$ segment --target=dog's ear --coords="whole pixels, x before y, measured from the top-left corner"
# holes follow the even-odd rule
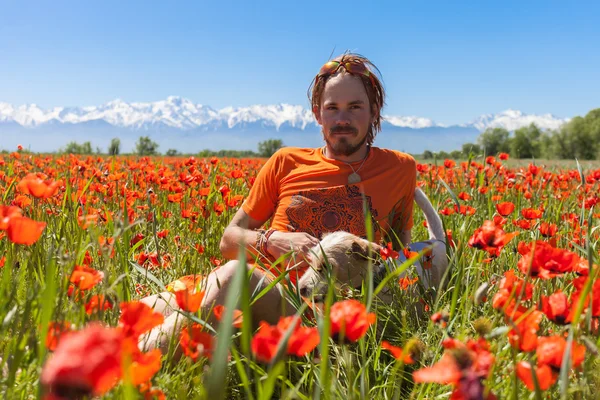
[[[368,247],[361,243],[357,241],[353,241],[351,247],[352,256],[357,259],[363,259],[368,257],[369,255],[369,251]]]

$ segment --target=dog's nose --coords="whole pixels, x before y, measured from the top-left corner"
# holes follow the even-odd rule
[[[302,297],[309,297],[310,293],[309,289],[305,287],[303,288],[301,288],[299,292]]]

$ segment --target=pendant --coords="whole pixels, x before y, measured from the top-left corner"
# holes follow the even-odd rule
[[[348,176],[348,184],[350,185],[355,184],[361,182],[361,177],[355,172],[354,172]]]

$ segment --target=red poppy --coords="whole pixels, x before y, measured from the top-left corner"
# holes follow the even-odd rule
[[[78,289],[83,291],[88,290],[92,288],[102,281],[104,273],[90,267],[86,265],[76,265],[73,270],[70,278],[70,282],[74,284]]]
[[[48,328],[46,339],[46,348],[50,351],[54,351],[59,342],[61,337],[66,333],[70,331],[71,325],[67,320],[63,322],[50,322]]]
[[[509,154],[503,152],[498,154],[498,158],[501,160],[508,160],[509,158]]]
[[[215,339],[211,334],[203,331],[203,326],[195,323],[185,328],[181,332],[179,342],[185,354],[193,360],[195,361],[200,357],[204,357],[211,358],[214,349]]]
[[[288,343],[287,354],[294,355],[298,357],[304,356],[314,350],[320,342],[320,335],[318,329],[315,327],[301,327],[296,328],[290,337]]]
[[[277,326],[272,326],[264,321],[260,323],[260,327],[257,333],[253,337],[251,343],[251,350],[257,360],[268,363],[275,357],[282,334],[280,330]]]
[[[514,211],[515,207],[514,203],[510,202],[505,202],[497,204],[496,205],[496,209],[500,215],[505,217],[509,215]]]
[[[87,395],[102,395],[116,385],[121,376],[121,351],[123,344],[123,338],[119,330],[112,328],[107,328],[97,324],[91,324],[80,331],[75,331],[64,335],[61,339],[53,354],[44,365],[41,375],[41,383],[53,393],[60,395],[64,393],[78,393],[82,396]]]
[[[200,306],[205,294],[203,291],[197,293],[194,288],[191,290],[187,288],[175,291],[176,299],[178,305],[182,310],[193,313],[197,312]]]
[[[102,311],[113,308],[112,303],[105,299],[105,296],[101,294],[91,296],[89,300],[85,305],[86,314],[90,315],[96,312]]]
[[[519,269],[525,274],[542,279],[548,279],[574,270],[581,261],[580,257],[576,254],[566,250],[554,248],[546,242],[538,241],[531,247],[531,250],[522,256],[518,263]]]
[[[540,390],[546,390],[555,383],[558,377],[558,373],[553,371],[548,365],[542,365],[535,368],[535,374]],[[532,370],[531,366],[528,362],[522,361],[517,364],[517,376],[526,386],[531,391],[535,390],[535,387],[532,375]]]
[[[331,307],[330,313],[331,327],[331,335],[335,337],[340,336],[351,342],[355,342],[364,336],[370,326],[375,322],[376,318],[375,313],[367,313],[365,305],[358,300],[350,299],[335,303]]]
[[[433,382],[443,384],[455,384],[460,380],[462,373],[454,357],[449,352],[445,352],[440,360],[431,367],[423,368],[413,372],[413,378],[415,383]]]
[[[539,230],[542,236],[547,237],[552,237],[557,233],[558,229],[557,225],[555,224],[550,224],[546,222],[541,222],[539,226]]]
[[[418,277],[411,278],[409,277],[401,277],[398,282],[400,286],[401,289],[405,290],[407,289],[418,281]]]
[[[552,336],[548,337],[538,337],[538,344],[536,352],[538,365],[546,364],[555,369],[560,370],[567,343],[563,336]],[[572,368],[576,368],[583,363],[585,355],[585,346],[572,342],[571,353]]]
[[[233,314],[233,326],[238,329],[242,327],[243,321],[243,316],[241,311],[237,309],[234,309]],[[223,305],[218,305],[213,308],[213,313],[215,317],[218,321],[221,321],[225,309]]]
[[[530,352],[536,349],[538,342],[538,337],[537,333],[539,329],[539,323],[541,322],[543,313],[537,310],[531,310],[515,308],[514,310],[508,307],[506,311],[507,319],[511,319],[518,322],[515,328],[511,329],[508,333],[509,342],[513,347],[526,352]]]
[[[498,257],[503,247],[518,234],[518,232],[508,233],[504,232],[501,228],[496,226],[493,221],[487,221],[483,222],[483,226],[475,230],[468,242],[468,246],[487,251],[491,257]]]
[[[521,214],[524,218],[529,220],[538,219],[542,217],[543,213],[543,211],[541,210],[529,208],[524,208],[526,209],[521,209]]]
[[[415,362],[414,361],[409,353],[404,354],[404,352],[402,348],[391,345],[390,343],[386,341],[382,341],[381,346],[384,349],[389,350],[392,354],[397,360],[401,360],[405,364],[412,364]]]
[[[558,290],[558,291],[554,293],[548,297],[542,296],[541,298],[542,306],[542,310],[546,317],[557,324],[564,325],[569,323],[567,319],[571,308],[567,297],[562,291]]]
[[[47,198],[51,197],[56,194],[58,190],[61,183],[57,181],[54,182],[50,181],[45,181],[37,176],[36,174],[30,173],[21,180],[17,185],[17,190],[24,194],[29,194],[37,198]]]
[[[22,211],[19,207],[13,206],[4,206],[0,205],[0,230],[4,230],[8,229],[9,221],[12,217],[22,217]]]
[[[46,226],[46,222],[40,222],[32,220],[26,217],[18,216],[11,216],[8,222],[7,232],[9,240],[16,244],[32,245],[34,243],[39,239],[43,231]]]
[[[120,302],[121,315],[119,321],[119,325],[122,327],[124,335],[137,340],[140,335],[165,322],[163,314],[156,312],[149,306],[144,303],[138,301]]]
[[[446,159],[444,161],[444,166],[447,168],[454,168],[456,166],[456,162],[454,160]]]
[[[320,336],[317,328],[304,327],[300,326],[301,319],[295,315],[279,319],[278,325],[272,326],[263,321],[260,325],[259,329],[252,339],[251,344],[251,350],[257,360],[264,362],[271,362],[275,356],[281,341],[286,333],[291,327],[292,331],[287,344],[286,353],[290,355],[303,356],[314,350],[320,341]]]
[[[381,246],[380,253],[380,254],[383,259],[383,260],[387,260],[389,258],[396,259],[399,257],[399,253],[393,250],[392,247],[392,243],[388,242],[386,246]]]

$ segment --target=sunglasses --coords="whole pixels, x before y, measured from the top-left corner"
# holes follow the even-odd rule
[[[321,67],[318,78],[329,76],[335,74],[341,66],[349,73],[355,75],[362,75],[368,77],[371,81],[374,87],[375,85],[374,79],[370,70],[366,67],[364,63],[356,61],[357,62],[351,62],[329,61]]]

